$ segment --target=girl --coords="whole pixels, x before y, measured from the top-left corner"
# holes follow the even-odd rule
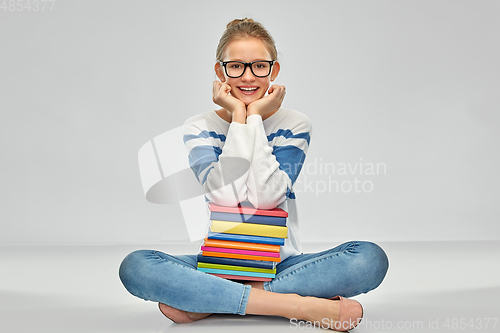
[[[288,211],[288,238],[281,250],[282,261],[277,266],[276,276],[272,281],[240,283],[224,279],[198,271],[196,255],[173,256],[158,251],[144,250],[133,252],[124,259],[120,268],[120,277],[127,290],[134,295],[143,299],[158,302],[161,312],[176,323],[187,323],[207,317],[212,313],[252,314],[282,316],[290,319],[310,321],[322,327],[342,331],[354,328],[364,314],[359,302],[347,298],[375,289],[382,282],[388,268],[388,261],[383,249],[371,242],[353,241],[319,253],[302,254],[297,234],[297,217],[293,187],[301,169],[310,142],[311,126],[309,118],[301,113],[280,107],[285,95],[285,86],[271,85],[280,71],[274,40],[260,24],[250,19],[237,19],[229,23],[219,43],[215,71],[219,81],[213,82],[213,101],[222,108],[186,120],[184,140],[188,150],[191,167],[203,188],[208,201],[225,206],[235,206],[243,202],[250,202],[255,208],[270,209],[278,206]]]

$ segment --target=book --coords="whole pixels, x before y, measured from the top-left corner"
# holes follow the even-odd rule
[[[255,260],[264,261],[281,262],[280,258],[272,257],[259,256],[242,254],[228,253],[217,252],[207,251],[202,251],[202,255],[204,256],[219,257],[225,258],[242,259]]]
[[[203,251],[207,251],[225,253],[239,254],[246,255],[262,256],[267,257],[280,258],[280,253],[259,251],[250,251],[248,250],[230,249],[213,247],[201,246],[201,250]]]
[[[225,233],[215,233],[209,231],[207,237],[208,239],[225,240],[243,242],[257,243],[264,244],[278,245],[283,246],[284,244],[284,238],[268,237],[257,236],[245,235],[241,235]]]
[[[200,253],[197,257],[198,264],[203,263],[217,264],[226,265],[241,266],[246,267],[268,269],[276,269],[276,262],[253,260],[247,260],[235,258],[224,258],[220,257],[204,256]]]
[[[201,248],[202,252],[198,255],[197,269],[208,274],[232,280],[271,281],[276,275],[276,263],[281,262],[280,253],[280,246],[284,245],[288,229],[286,225],[288,213],[282,209],[276,208],[267,210],[255,208],[247,202],[240,204],[236,207],[219,206],[209,202],[210,218],[211,225],[209,231]]]
[[[209,207],[210,211],[215,212],[221,212],[241,214],[254,215],[276,216],[279,217],[288,217],[288,212],[287,212],[280,208],[276,208],[268,210],[258,209],[253,208],[255,207],[243,205],[236,207],[229,207],[216,205],[210,202]]]
[[[244,223],[213,220],[212,219],[210,229],[213,232],[218,232],[236,234],[240,234],[258,236],[272,237],[287,238],[287,227],[285,226],[264,225],[260,224]]]
[[[278,245],[262,244],[258,243],[242,242],[223,240],[211,239],[205,238],[204,245],[206,246],[215,247],[228,248],[246,250],[262,251],[271,252],[280,252],[280,246]]]
[[[273,279],[271,278],[256,277],[242,276],[232,275],[220,274],[216,274],[214,273],[210,275],[212,275],[227,279],[234,280],[256,281],[270,281]]]
[[[202,271],[206,273],[210,273],[231,275],[246,276],[255,277],[274,278],[276,274],[268,273],[248,272],[247,271],[227,270],[218,269],[204,268],[198,268],[199,271]]]
[[[210,217],[211,220],[218,220],[238,222],[249,223],[261,224],[274,225],[285,226],[287,221],[286,217],[267,216],[261,215],[253,215],[232,213],[220,212],[211,212]]]
[[[238,266],[231,265],[215,264],[210,263],[198,262],[198,268],[208,268],[226,270],[234,270],[251,272],[255,272],[266,273],[275,274],[276,272],[276,268],[272,269],[267,269],[250,267]]]

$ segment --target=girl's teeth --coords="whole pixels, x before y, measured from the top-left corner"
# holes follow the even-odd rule
[[[241,90],[248,91],[253,91],[257,89],[258,88],[246,88],[240,87]]]

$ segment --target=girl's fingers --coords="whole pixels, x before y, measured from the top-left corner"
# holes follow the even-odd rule
[[[286,92],[286,90],[284,86],[273,85],[269,90],[269,95],[276,98],[281,101],[283,100]]]
[[[231,90],[231,88],[229,84],[225,83],[223,83],[223,90],[227,93],[225,94],[229,94],[229,93]]]
[[[213,96],[214,98],[217,97],[221,87],[221,82],[219,81],[214,81],[213,84]]]
[[[270,94],[272,94],[274,92],[281,93],[285,91],[285,87],[284,86],[274,85],[272,86],[271,86],[268,92]]]

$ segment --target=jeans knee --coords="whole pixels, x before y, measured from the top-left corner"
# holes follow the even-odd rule
[[[365,275],[370,278],[371,282],[370,290],[377,288],[382,282],[385,277],[388,270],[389,264],[388,258],[384,250],[378,245],[374,243],[370,242],[355,242],[362,246]]]
[[[140,279],[139,275],[143,268],[144,262],[146,255],[151,253],[151,251],[143,250],[137,250],[127,255],[123,260],[120,265],[119,270],[119,276],[122,283],[127,290],[133,294],[134,294],[133,289],[136,284],[138,279]]]

